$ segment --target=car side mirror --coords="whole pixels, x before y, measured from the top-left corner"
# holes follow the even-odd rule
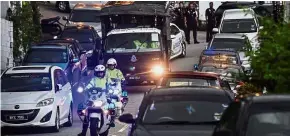
[[[198,64],[194,64],[194,70],[198,70]]]
[[[171,39],[175,39],[176,37],[176,35],[171,35]]]
[[[135,122],[135,119],[134,119],[132,114],[128,113],[126,114],[124,114],[119,117],[119,121],[124,123],[131,124]]]
[[[218,28],[213,28],[212,31],[214,33],[218,33],[219,29],[218,31]]]
[[[232,132],[228,130],[223,130],[215,132],[214,132],[213,136],[232,136]]]
[[[263,26],[259,26],[259,28],[261,31],[264,27]]]
[[[63,16],[62,19],[66,21],[68,21],[68,17],[67,16]]]
[[[73,60],[72,58],[72,63],[76,63],[80,61],[79,60],[78,58],[74,58]]]
[[[59,92],[58,91],[62,90],[62,85],[61,84],[57,84],[55,87],[55,92]]]

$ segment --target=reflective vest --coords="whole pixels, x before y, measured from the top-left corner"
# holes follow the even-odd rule
[[[108,79],[115,78],[122,80],[124,80],[125,79],[122,72],[118,69],[114,69],[114,70],[107,69],[106,72],[106,76]]]
[[[106,89],[108,83],[108,79],[106,78],[101,78],[95,77],[93,78],[92,78],[88,85],[87,84],[86,89],[89,89],[93,87],[99,88]]]

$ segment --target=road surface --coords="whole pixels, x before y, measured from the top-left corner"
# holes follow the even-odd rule
[[[7,136],[64,136],[76,136],[81,130],[82,126],[81,122],[76,114],[76,108],[78,103],[82,100],[82,96],[74,92],[74,123],[72,127],[65,127],[61,128],[60,132],[56,133],[52,133],[47,130],[49,129],[43,128],[6,128],[2,129],[1,134]],[[205,47],[206,43],[205,42],[205,32],[198,32],[198,40],[202,43],[198,44],[192,44],[187,45],[187,56],[184,58],[180,58],[172,60],[170,64],[173,71],[189,71],[193,69],[193,65],[198,62],[199,56],[201,52]],[[125,113],[131,113],[135,115],[141,102],[143,95],[144,90],[148,89],[148,87],[140,87],[133,92],[129,92],[129,102],[125,109]],[[42,18],[45,18],[57,16],[65,16],[69,15],[65,13],[60,13],[56,11],[53,6],[43,5],[39,8],[43,16]],[[116,120],[116,127],[110,130],[109,136],[127,136],[128,125],[120,122]],[[86,135],[89,136],[89,131]]]

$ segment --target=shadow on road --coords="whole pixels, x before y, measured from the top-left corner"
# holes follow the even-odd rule
[[[13,135],[18,135],[33,134],[37,134],[50,133],[54,133],[50,130],[52,129],[47,128],[31,127],[26,127],[12,128],[8,127],[6,128],[2,128],[1,130],[1,134],[2,136]]]

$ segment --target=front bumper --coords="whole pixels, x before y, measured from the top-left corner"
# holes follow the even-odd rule
[[[24,104],[27,106],[19,105],[24,107],[26,107],[19,110],[15,110],[13,107],[15,106],[13,105],[1,105],[1,127],[21,127],[32,126],[47,127],[54,126],[55,124],[55,112],[53,109],[53,105],[46,106],[42,107],[35,107],[35,104]],[[8,116],[16,116],[14,115],[18,115],[22,116],[23,115],[29,117],[25,120],[12,121],[8,120]],[[46,118],[45,121],[40,121],[44,118]]]

